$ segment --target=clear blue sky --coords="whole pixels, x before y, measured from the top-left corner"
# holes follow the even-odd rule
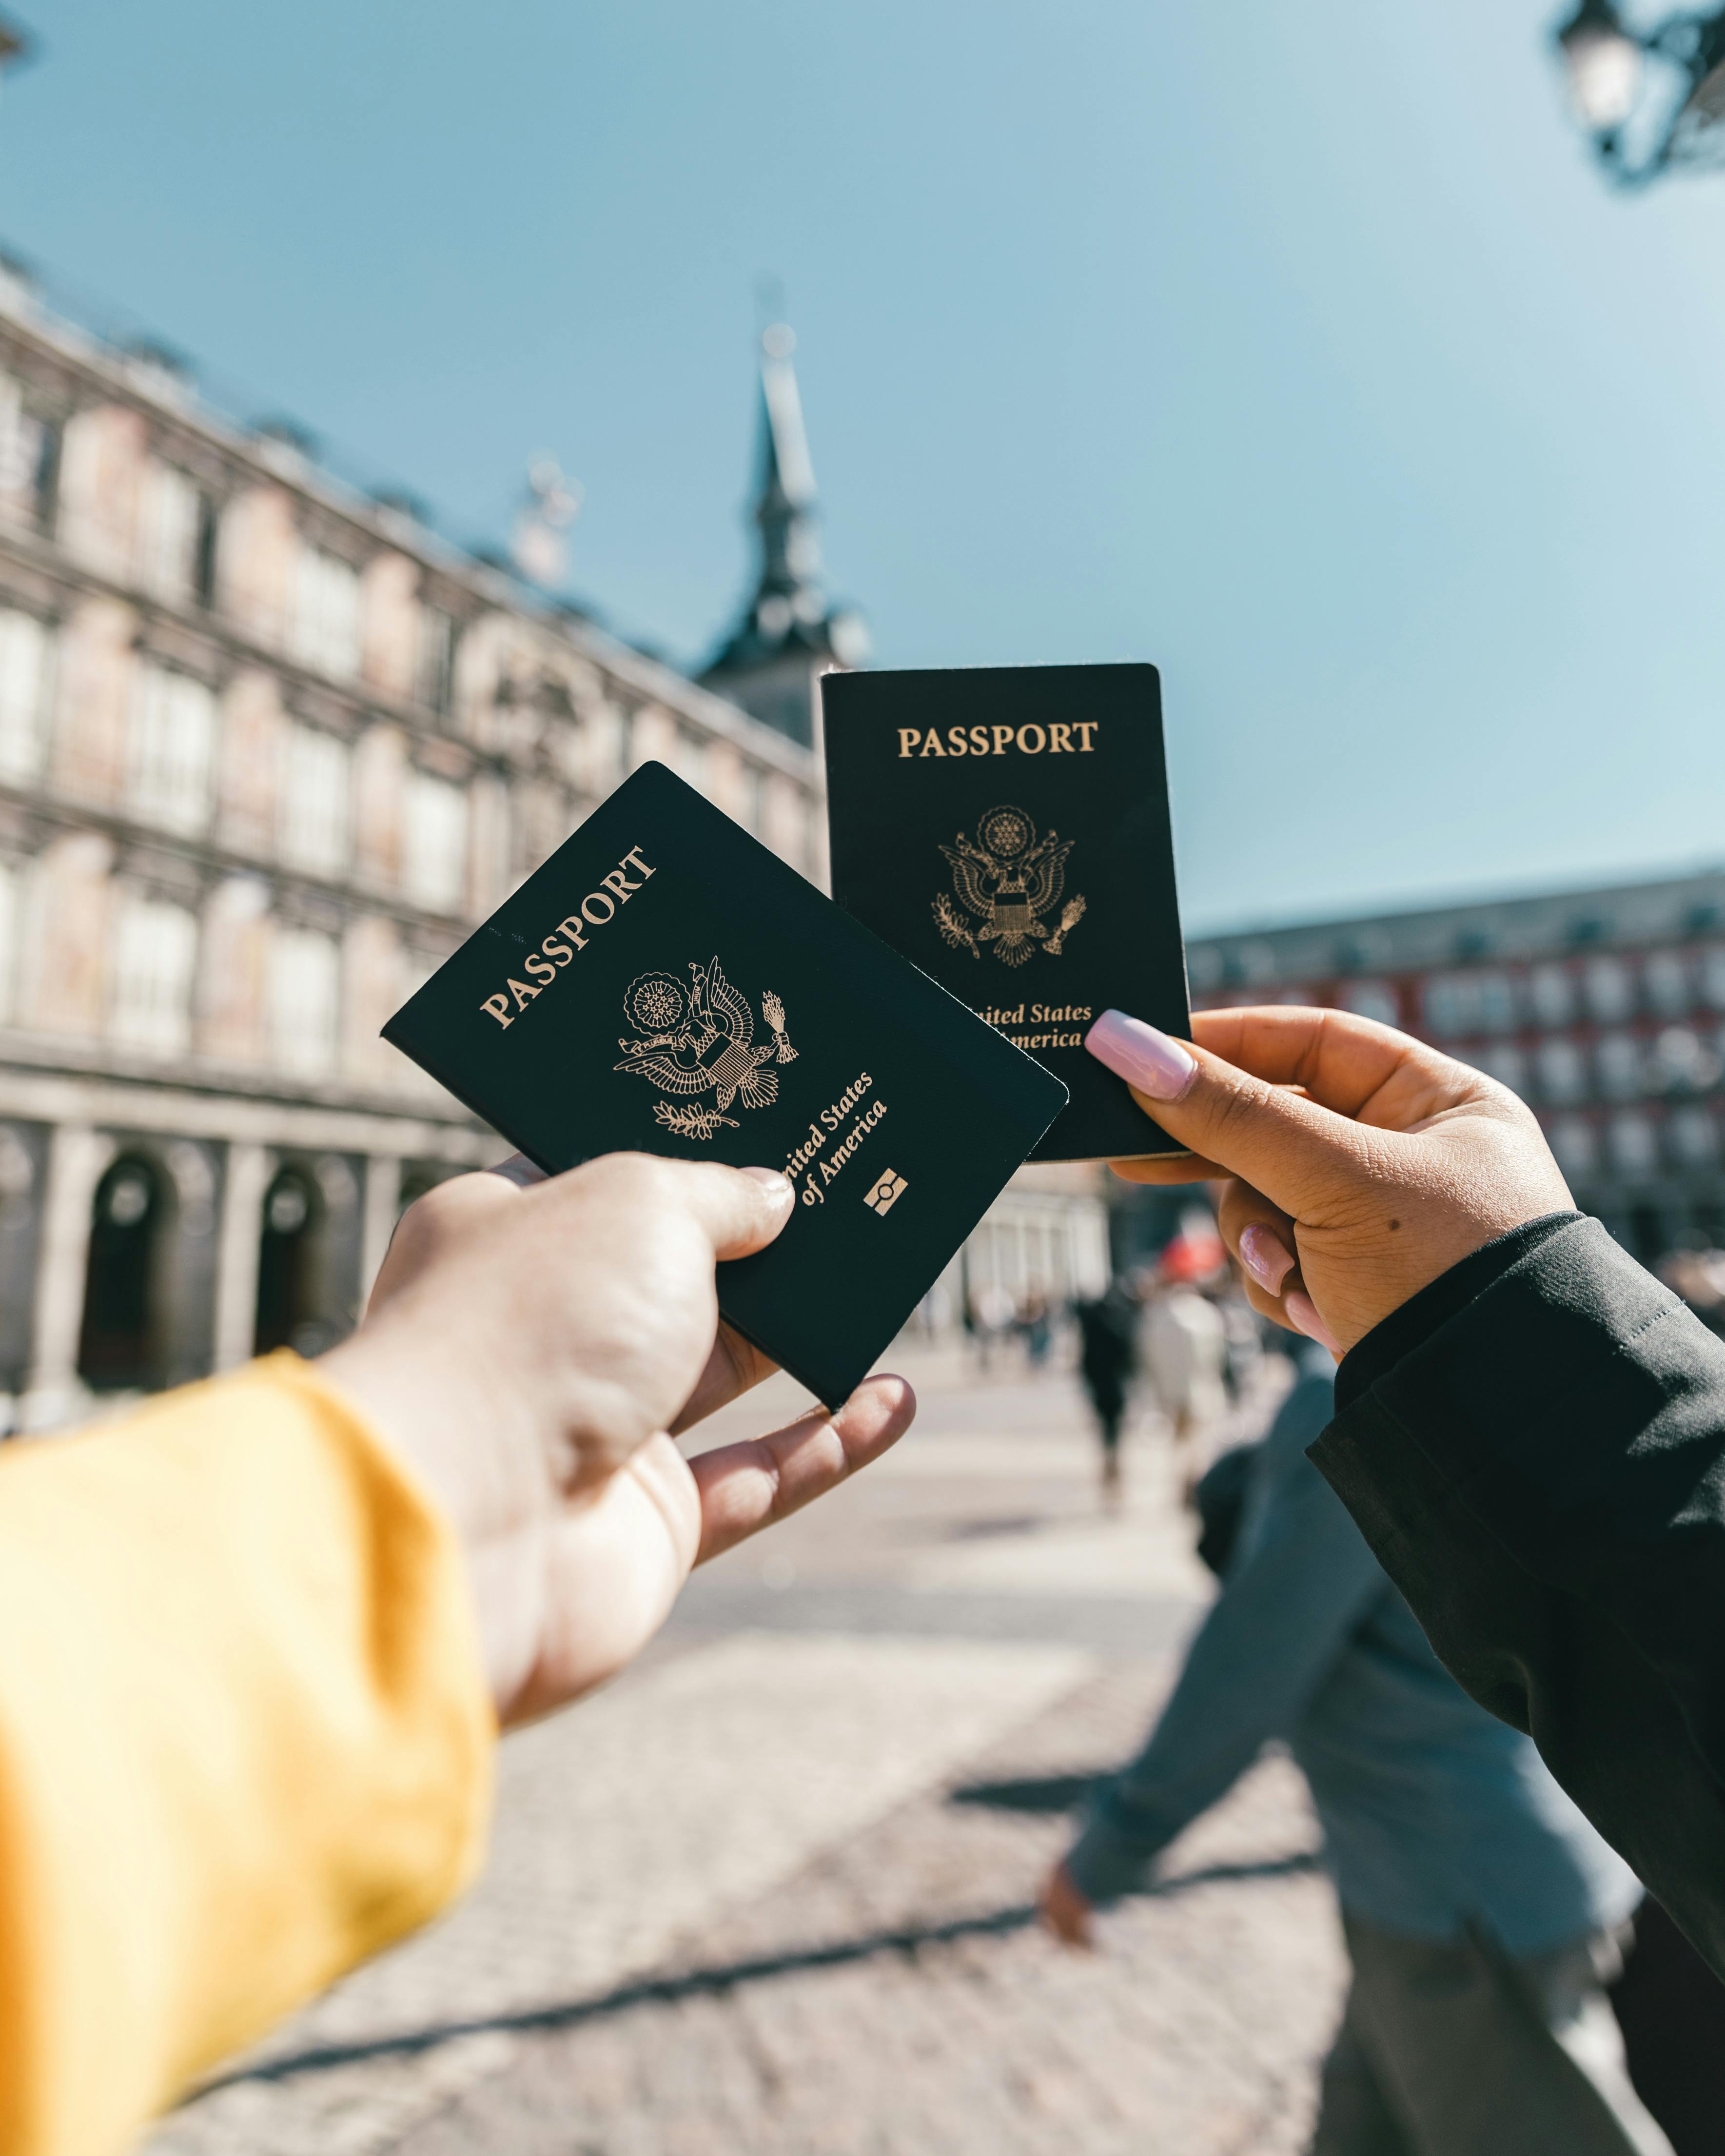
[[[0,233],[69,280],[143,318],[210,367],[422,491],[459,534],[501,536],[527,453],[549,444],[587,489],[572,581],[621,627],[692,660],[722,624],[743,583],[756,284],[782,278],[796,328],[834,586],[865,608],[883,665],[1154,658],[1164,670],[1186,911],[1195,926],[1689,864],[1725,855],[1725,178],[1612,198],[1568,131],[1543,44],[1551,9],[1532,0],[1269,0],[1230,8],[1170,0],[363,0],[266,9],[212,0],[16,0],[44,49],[0,100]]]

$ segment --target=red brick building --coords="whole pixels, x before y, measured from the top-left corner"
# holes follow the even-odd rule
[[[1710,870],[1656,880],[1194,938],[1188,953],[1195,1009],[1271,1001],[1312,1002],[1354,1010],[1410,1031],[1499,1078],[1534,1107],[1580,1206],[1598,1216],[1644,1262],[1674,1250],[1725,1245],[1725,1168],[1722,1168],[1722,1122],[1725,1113],[1725,870]]]

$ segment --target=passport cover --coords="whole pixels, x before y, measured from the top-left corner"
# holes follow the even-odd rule
[[[829,674],[821,681],[833,893],[839,903],[1059,1077],[1070,1101],[1030,1154],[1036,1161],[1134,1158],[1179,1150],[1081,1044],[1092,1019],[1111,1006],[1183,1038],[1190,1033],[1188,990],[1174,875],[1157,669],[1130,665]]]
[[[547,1173],[616,1149],[783,1168],[798,1194],[793,1219],[768,1250],[718,1267],[719,1307],[731,1323],[834,1409],[865,1376],[1064,1102],[1063,1086],[664,767],[649,762],[619,788],[387,1023],[382,1034]]]

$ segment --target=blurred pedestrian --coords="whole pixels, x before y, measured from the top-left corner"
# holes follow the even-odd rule
[[[1040,1372],[1045,1365],[1050,1353],[1052,1333],[1052,1315],[1048,1298],[1040,1289],[1034,1289],[1026,1293],[1018,1314],[1018,1328],[1024,1345],[1027,1362],[1032,1372]]]
[[[1143,1327],[1144,1363],[1158,1403],[1169,1424],[1184,1489],[1188,1495],[1207,1463],[1204,1447],[1226,1408],[1224,1383],[1226,1334],[1224,1321],[1214,1301],[1200,1291],[1197,1282],[1213,1277],[1224,1263],[1222,1245],[1213,1231],[1205,1240],[1183,1233],[1167,1246],[1158,1265]]]
[[[1046,1921],[1069,1943],[1090,1943],[1093,1909],[1142,1882],[1158,1854],[1230,1788],[1272,1738],[1285,1739],[1311,1785],[1353,1966],[1353,1985],[1323,2077],[1312,2156],[1670,2156],[1670,2144],[1633,2091],[1604,1986],[1618,1966],[1618,1936],[1642,1896],[1639,1882],[1552,1781],[1529,1740],[1478,1708],[1443,1670],[1404,1603],[1304,1450],[1331,1419],[1335,1381],[1329,1356],[1308,1348],[1298,1379],[1250,1464],[1224,1582],[1144,1750],[1098,1797],[1088,1824],[1043,1890]],[[1229,1454],[1217,1473],[1237,1483],[1238,1455]]]
[[[1122,1494],[1120,1445],[1131,1380],[1136,1368],[1140,1306],[1129,1283],[1117,1276],[1101,1297],[1077,1302],[1074,1307],[1081,1338],[1079,1370],[1096,1419],[1101,1448],[1101,1491],[1104,1507],[1117,1511]]]
[[[972,1298],[972,1336],[978,1348],[979,1367],[985,1373],[993,1368],[996,1351],[1014,1331],[1018,1307],[1009,1291],[996,1281],[980,1289]]]

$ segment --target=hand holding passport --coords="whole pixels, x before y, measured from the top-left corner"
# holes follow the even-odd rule
[[[649,763],[618,789],[389,1021],[384,1034],[549,1174],[618,1150],[781,1168],[797,1194],[794,1217],[771,1247],[719,1268],[720,1307],[728,1322],[834,1408],[850,1396],[1026,1155],[1066,1159],[1171,1149],[1122,1085],[1081,1052],[1088,1015],[1117,1002],[1183,1033],[1186,1019],[1153,669],[1111,668],[829,677],[827,689],[836,906],[663,767]]]

